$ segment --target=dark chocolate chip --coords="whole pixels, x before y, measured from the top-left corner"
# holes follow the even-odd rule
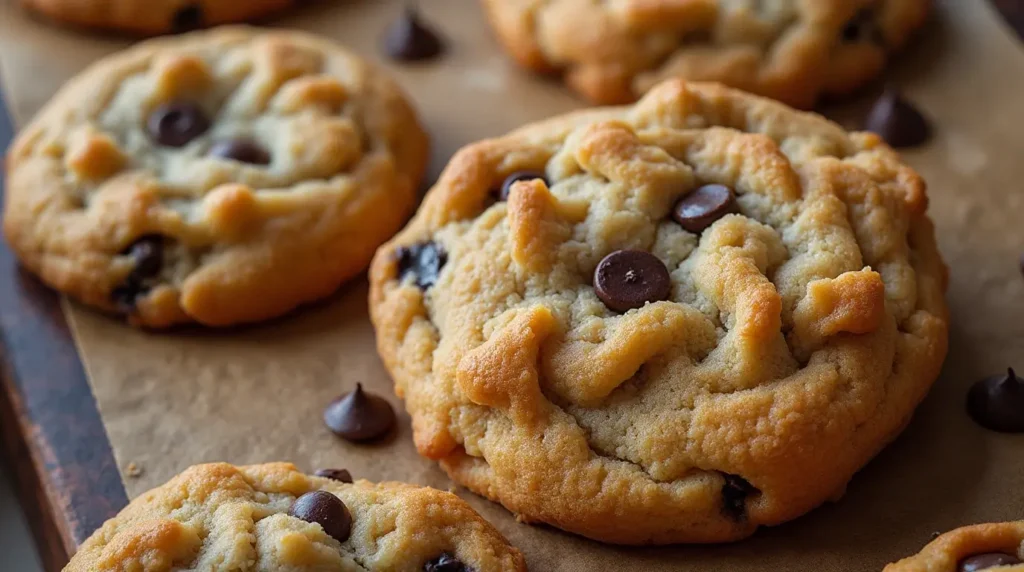
[[[271,159],[270,155],[266,149],[256,142],[249,139],[233,139],[227,140],[219,141],[212,146],[209,152],[211,156],[223,158],[245,163],[261,165],[266,165],[270,163]]]
[[[409,3],[398,20],[389,25],[384,34],[382,42],[382,48],[386,55],[397,61],[420,61],[433,58],[441,54],[444,50],[444,43],[440,36],[423,22],[414,4]]]
[[[447,253],[441,246],[433,242],[426,242],[412,245],[399,247],[396,252],[399,279],[402,280],[411,275],[415,277],[415,284],[424,291],[434,285],[437,281],[440,273],[447,261]]]
[[[512,187],[516,182],[530,180],[541,179],[547,186],[548,182],[543,172],[535,171],[518,171],[505,178],[500,189],[498,196],[500,201],[507,201],[510,192]]]
[[[353,483],[353,479],[350,473],[347,469],[319,469],[314,474],[315,476],[322,477],[345,483]]]
[[[1021,273],[1024,274],[1024,254],[1022,254],[1019,259],[1019,264]]]
[[[1016,376],[1013,368],[1008,368],[1007,373],[988,377],[977,382],[970,388],[967,398],[967,411],[976,422],[984,427],[995,431],[1011,433],[1024,433],[1024,380]]]
[[[202,109],[196,104],[189,102],[172,102],[158,107],[150,115],[147,122],[147,127],[150,137],[160,145],[171,147],[182,147],[209,129],[210,121]]]
[[[158,235],[147,235],[137,239],[120,254],[134,258],[134,266],[132,270],[125,278],[123,282],[111,291],[111,300],[119,311],[128,313],[134,310],[137,298],[146,293],[150,289],[144,282],[159,274],[163,265],[164,239]]]
[[[660,259],[649,253],[637,250],[619,250],[608,255],[601,260],[594,272],[593,283],[597,295],[607,307],[617,312],[625,312],[631,309],[643,307],[645,303],[669,299],[671,292],[671,282],[668,270]]]
[[[466,565],[447,551],[437,557],[424,563],[423,568],[423,572],[472,572],[472,568]]]
[[[724,482],[721,493],[723,502],[723,510],[727,515],[736,520],[743,520],[746,516],[746,500],[748,496],[759,491],[745,479],[737,475],[723,473]]]
[[[700,187],[681,198],[673,207],[672,218],[685,229],[694,233],[700,233],[716,221],[726,215],[738,212],[734,190],[724,185],[716,184],[708,184]]]
[[[869,8],[863,8],[857,12],[851,20],[847,23],[843,29],[842,34],[843,41],[847,43],[864,43],[868,42],[873,43],[882,47],[886,46],[886,39],[873,10]]]
[[[332,402],[326,409],[323,416],[326,424],[336,435],[351,441],[364,441],[374,439],[387,433],[395,424],[395,413],[389,402],[381,397],[365,392],[357,382],[356,389]]]
[[[865,128],[881,136],[889,145],[898,148],[917,146],[927,141],[931,136],[932,130],[927,118],[898,92],[892,89],[886,89],[875,103],[868,115],[865,124]]]
[[[325,491],[312,491],[297,498],[288,511],[289,515],[307,522],[319,524],[328,535],[334,538],[339,542],[343,542],[350,537],[352,522],[352,517],[344,503],[337,496]]]
[[[197,4],[188,4],[178,9],[173,15],[170,28],[173,33],[180,33],[192,31],[203,27],[203,13],[201,5]]]
[[[977,555],[969,557],[961,561],[958,566],[959,572],[977,572],[993,568],[999,566],[1005,566],[1023,563],[1020,559],[1011,554],[994,552]]]

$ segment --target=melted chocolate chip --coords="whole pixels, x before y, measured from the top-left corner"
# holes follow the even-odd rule
[[[721,491],[723,503],[723,510],[727,515],[736,520],[743,520],[746,516],[746,501],[747,497],[759,491],[743,478],[737,475],[727,474],[723,473],[724,483]]]
[[[266,165],[270,163],[271,159],[270,155],[266,149],[254,141],[247,139],[233,139],[220,141],[214,144],[209,151],[209,155],[245,163],[261,165]]]
[[[319,524],[328,535],[334,538],[339,542],[343,542],[348,539],[351,533],[352,517],[344,503],[336,496],[325,491],[312,491],[297,498],[288,511],[289,515],[307,522]]]
[[[353,483],[353,479],[349,471],[345,469],[319,469],[314,474],[315,476],[322,477],[345,483]]]
[[[447,261],[447,254],[441,246],[433,242],[426,242],[412,245],[399,247],[396,252],[399,279],[402,280],[411,275],[415,277],[415,284],[424,291],[434,285],[437,281],[440,273]]]
[[[472,569],[463,563],[450,553],[445,552],[437,557],[424,563],[423,568],[423,572],[472,572]]]
[[[979,424],[991,430],[1010,433],[1024,433],[1024,380],[1016,376],[1014,370],[1010,367],[1005,375],[995,375],[976,382],[969,390],[967,398],[967,412]]]
[[[393,426],[395,422],[394,410],[388,401],[378,396],[365,392],[362,388],[361,384],[357,384],[356,389],[332,402],[324,411],[324,421],[331,431],[343,438],[352,441],[365,441],[374,439],[387,433]]]
[[[853,18],[847,23],[843,29],[842,34],[843,41],[847,43],[865,43],[869,42],[884,47],[886,44],[886,39],[873,10],[869,8],[863,8],[855,14]]]
[[[382,42],[382,47],[385,54],[394,60],[407,62],[431,59],[441,54],[444,50],[444,44],[439,35],[423,22],[414,4],[409,3],[399,19],[394,22],[386,29]]]
[[[987,553],[969,557],[961,561],[958,566],[959,572],[977,572],[990,569],[999,566],[1006,566],[1022,563],[1020,559],[1013,555],[1005,553]]]
[[[865,128],[881,136],[889,145],[898,148],[917,146],[927,141],[931,136],[932,130],[930,124],[923,114],[898,92],[891,89],[886,89],[875,103],[868,115],[865,124]]]
[[[547,186],[548,182],[544,173],[539,171],[518,171],[505,178],[499,191],[498,197],[500,201],[507,201],[509,195],[512,187],[516,182],[539,179],[543,181]]]
[[[694,233],[700,233],[716,221],[726,215],[738,212],[734,190],[724,185],[714,184],[708,184],[700,187],[681,198],[673,207],[672,218],[685,229]]]
[[[147,235],[138,239],[120,254],[134,258],[134,267],[121,284],[111,291],[111,299],[118,310],[127,313],[134,310],[137,298],[146,293],[149,289],[145,282],[159,274],[163,265],[163,252],[164,246],[163,237],[156,235]]]
[[[619,250],[608,255],[600,262],[595,270],[593,281],[596,294],[607,307],[617,312],[625,312],[631,309],[643,307],[645,303],[668,299],[671,292],[671,282],[668,270],[660,259],[649,253],[637,250]]]
[[[175,147],[182,147],[209,129],[210,122],[207,116],[199,106],[190,102],[174,102],[159,106],[150,115],[147,122],[147,129],[151,138],[162,146]]]
[[[173,33],[180,33],[192,31],[203,27],[203,13],[201,5],[197,4],[188,4],[178,9],[173,15],[170,28]]]

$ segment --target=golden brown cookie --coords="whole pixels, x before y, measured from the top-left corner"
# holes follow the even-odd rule
[[[177,33],[191,31],[198,28],[252,20],[263,17],[295,4],[297,0],[20,0],[25,7],[59,21],[73,25],[141,34]]]
[[[522,65],[538,71],[563,73],[567,84],[595,104],[630,103],[656,83],[674,77],[697,81],[716,81],[786,102],[797,107],[810,108],[820,96],[848,93],[878,75],[892,52],[903,46],[910,34],[922,24],[931,0],[615,0],[600,2],[589,0],[482,0],[497,36],[514,59]]]
[[[375,483],[308,476],[286,462],[240,467],[219,463],[193,466],[164,485],[140,496],[88,538],[66,568],[64,572],[86,572],[199,570],[213,572],[252,570],[271,572],[339,571],[478,572],[525,572],[523,556],[505,540],[500,533],[454,494],[397,482]]]
[[[923,180],[873,133],[851,133],[816,115],[797,112],[782,104],[724,87],[673,80],[656,87],[634,106],[583,111],[528,126],[503,137],[470,145],[456,154],[410,224],[378,252],[371,267],[371,310],[379,349],[411,416],[419,452],[439,462],[454,480],[502,504],[527,521],[541,521],[602,541],[632,544],[730,541],[751,535],[758,526],[783,523],[841,495],[852,476],[901,431],[939,373],[947,346],[946,269],[937,251]]]
[[[938,536],[917,554],[886,566],[883,572],[979,572],[983,570],[994,572],[1024,572],[1024,521],[965,526]]]
[[[91,305],[126,314],[133,323],[155,328],[190,321],[218,326],[266,319],[327,295],[367,267],[375,248],[398,230],[413,208],[427,158],[427,139],[414,112],[396,84],[363,60],[329,41],[299,32],[227,28],[146,42],[100,61],[69,82],[17,137],[8,154],[4,228],[10,244],[25,265],[53,287]]]

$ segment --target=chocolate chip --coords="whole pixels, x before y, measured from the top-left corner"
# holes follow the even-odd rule
[[[364,392],[361,385],[357,383],[356,389],[332,402],[326,409],[323,416],[326,424],[336,435],[351,441],[365,441],[379,437],[387,433],[395,423],[395,414],[389,402],[378,396]]]
[[[970,388],[967,398],[967,412],[979,424],[991,430],[1010,433],[1024,433],[1024,380],[1016,376],[1013,368],[1008,368],[1007,373],[988,377],[977,382]]]
[[[1013,555],[1005,553],[987,553],[969,557],[961,561],[958,566],[959,572],[976,572],[1000,566],[1006,566],[1022,563],[1020,559]]]
[[[1024,275],[1024,254],[1022,254],[1019,259],[1019,264],[1021,273]]]
[[[672,215],[673,219],[685,229],[694,233],[700,233],[716,221],[726,215],[738,212],[734,190],[724,185],[716,184],[708,184],[700,187],[678,200],[673,208]]]
[[[671,282],[668,270],[660,259],[649,253],[637,250],[619,250],[608,255],[602,259],[595,270],[593,281],[596,294],[607,307],[617,312],[625,312],[631,309],[643,307],[645,303],[668,299],[671,293]]]
[[[437,281],[440,273],[447,261],[447,254],[441,246],[433,242],[425,242],[407,246],[399,247],[396,252],[399,279],[402,280],[411,275],[415,277],[415,284],[424,291],[434,285]]]
[[[931,136],[932,130],[928,121],[921,112],[917,109],[898,92],[891,89],[886,89],[875,103],[868,115],[865,124],[865,129],[881,136],[890,145],[897,148],[917,146],[927,141]]]
[[[472,572],[473,569],[463,563],[454,556],[448,552],[444,552],[436,558],[424,563],[423,568],[423,572]]]
[[[111,291],[111,299],[118,310],[127,313],[134,310],[137,298],[150,290],[144,282],[158,275],[162,269],[163,261],[164,239],[158,235],[148,235],[138,238],[120,254],[134,259],[134,267],[121,284]]]
[[[518,171],[505,178],[500,189],[498,196],[500,201],[507,201],[510,192],[512,187],[516,182],[530,180],[541,179],[547,186],[548,182],[544,173],[539,171]]]
[[[209,152],[211,156],[223,158],[245,163],[261,165],[266,165],[270,163],[271,159],[270,154],[259,144],[249,139],[234,139],[219,141],[212,146]]]
[[[743,520],[746,516],[746,501],[747,497],[759,491],[748,482],[748,481],[737,475],[723,473],[724,483],[721,491],[723,503],[723,510],[727,515],[736,520]]]
[[[173,15],[170,28],[173,33],[181,33],[195,30],[203,27],[203,13],[201,5],[197,4],[188,4],[178,9]]]
[[[864,43],[868,42],[873,43],[882,47],[886,46],[886,39],[873,10],[869,8],[863,8],[857,12],[851,20],[847,22],[842,32],[843,41],[847,43]]]
[[[382,48],[386,55],[397,61],[420,61],[433,58],[441,54],[445,48],[441,37],[423,22],[414,4],[410,2],[399,19],[394,22],[386,29],[382,42]]]
[[[150,137],[160,145],[171,147],[182,147],[209,129],[210,122],[203,110],[196,104],[189,102],[173,102],[160,106],[151,113],[147,122],[147,127]]]
[[[319,469],[314,474],[315,476],[322,477],[345,483],[353,483],[353,479],[349,471],[345,469]]]
[[[336,496],[326,491],[312,491],[297,498],[288,511],[289,515],[307,522],[319,524],[328,535],[334,538],[339,542],[343,542],[349,538],[351,532],[352,518],[345,504]]]

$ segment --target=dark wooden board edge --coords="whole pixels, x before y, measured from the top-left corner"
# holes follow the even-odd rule
[[[0,431],[5,459],[11,470],[16,492],[36,540],[44,567],[48,572],[61,570],[75,550],[92,532],[127,503],[127,498],[106,433],[57,295],[18,267],[15,257],[4,242],[0,240]],[[13,125],[0,96],[0,148],[5,156],[13,131]],[[0,203],[3,196],[3,173],[0,169]]]
[[[997,8],[1011,28],[1016,32],[1019,37],[1024,38],[1024,0],[991,0],[992,4]]]

